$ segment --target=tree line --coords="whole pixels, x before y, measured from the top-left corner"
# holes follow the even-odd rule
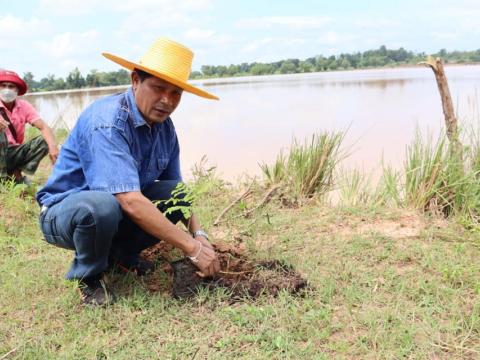
[[[394,50],[382,46],[378,49],[361,52],[340,54],[327,57],[320,55],[303,60],[295,59],[289,59],[268,63],[243,63],[236,65],[232,64],[228,66],[220,65],[203,65],[200,71],[192,71],[190,79],[245,76],[252,75],[285,74],[317,72],[327,71],[415,65],[426,58],[426,53],[415,53],[401,48]],[[24,73],[24,79],[28,84],[30,91],[47,91],[82,88],[87,87],[98,87],[130,84],[130,76],[128,71],[123,69],[110,72],[100,72],[96,70],[92,70],[84,77],[76,67],[65,79],[54,75],[48,75],[39,81],[34,80],[34,75],[30,72]],[[449,52],[443,49],[432,56],[443,58],[446,63],[455,63],[460,64],[480,62],[480,49],[472,51],[455,51]]]

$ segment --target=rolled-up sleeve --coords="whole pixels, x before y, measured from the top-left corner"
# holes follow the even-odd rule
[[[25,120],[26,123],[31,124],[40,119],[40,116],[36,110],[31,104],[26,101],[22,101],[22,110]]]
[[[99,126],[91,131],[90,135],[85,139],[85,143],[80,148],[83,153],[80,157],[86,180],[88,185],[91,190],[105,191],[113,194],[134,191],[140,191],[140,182],[136,160],[132,156],[127,138],[123,132],[114,126]]]

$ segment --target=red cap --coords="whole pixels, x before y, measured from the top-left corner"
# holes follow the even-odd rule
[[[19,77],[18,74],[12,71],[2,69],[1,71],[0,69],[0,82],[10,82],[15,84],[18,88],[18,95],[22,95],[26,93],[27,91],[27,85],[24,80]]]

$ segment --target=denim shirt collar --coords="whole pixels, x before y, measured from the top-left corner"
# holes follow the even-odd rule
[[[140,112],[136,104],[134,95],[133,90],[134,89],[130,86],[127,91],[126,94],[127,105],[133,122],[134,126],[137,127],[145,125],[148,125],[145,120],[143,116]]]
[[[142,126],[146,126],[150,127],[139,110],[136,104],[132,86],[130,86],[127,91],[126,94],[127,105],[132,118],[133,123],[135,128]],[[153,131],[163,131],[164,123],[160,124],[156,123],[151,126]]]

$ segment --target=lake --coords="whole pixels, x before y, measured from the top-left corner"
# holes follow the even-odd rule
[[[414,68],[382,69],[221,79],[198,80],[191,82],[219,96],[221,101],[206,100],[185,92],[180,105],[172,116],[180,140],[182,169],[185,178],[189,179],[192,166],[206,154],[209,165],[215,165],[223,178],[232,179],[246,173],[251,175],[260,174],[259,162],[272,163],[281,149],[287,149],[293,137],[302,140],[322,131],[348,130],[343,147],[350,154],[343,162],[344,167],[375,171],[383,161],[398,168],[402,165],[406,147],[412,140],[417,126],[425,133],[437,134],[444,126],[442,107],[434,75],[431,69],[424,67]],[[82,109],[98,97],[125,90],[125,87],[109,88],[49,93],[35,93],[25,96],[38,110],[45,121],[56,127],[72,127]],[[446,71],[453,101],[462,125],[478,127],[480,102],[477,88],[480,83],[480,66],[447,66]]]

